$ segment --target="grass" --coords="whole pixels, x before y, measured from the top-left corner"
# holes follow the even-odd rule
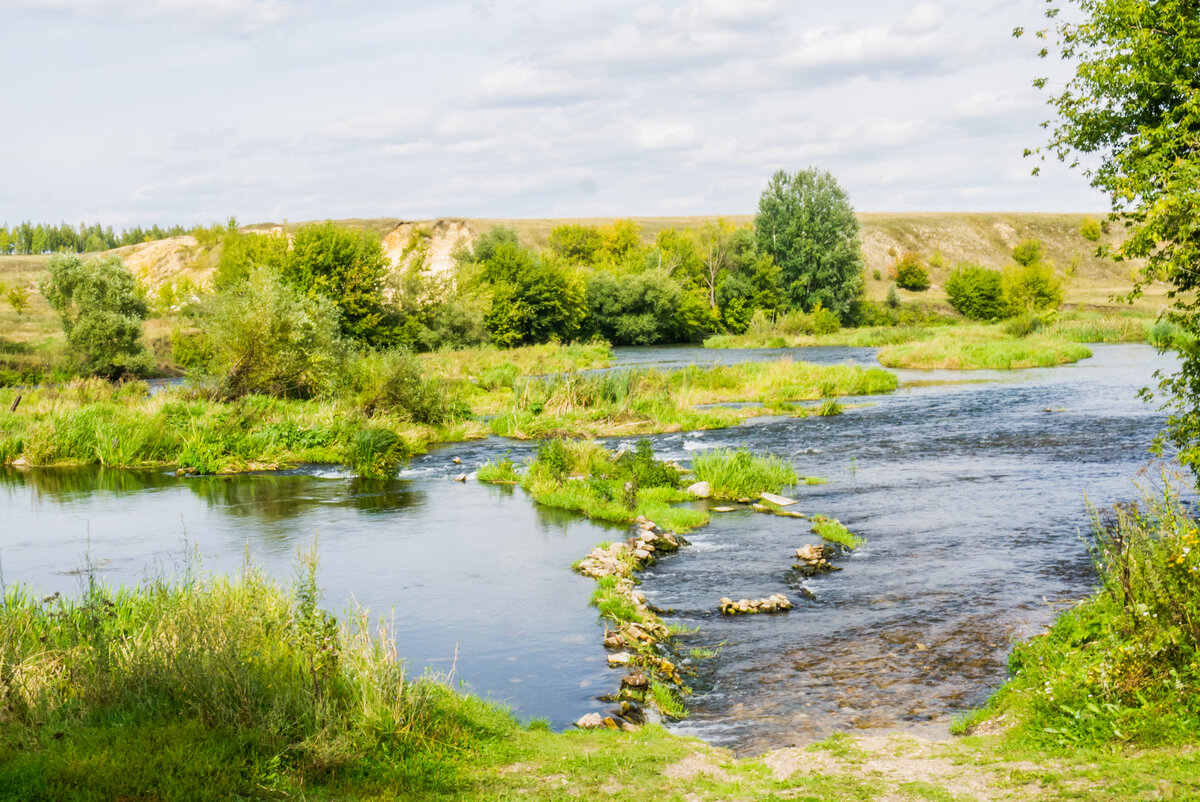
[[[853,550],[859,548],[865,541],[860,537],[852,533],[838,520],[819,515],[813,517],[812,531],[824,539],[841,545],[848,549]]]
[[[696,454],[693,458],[693,470],[697,479],[711,484],[713,498],[731,500],[756,498],[763,492],[779,493],[784,487],[797,483],[797,476],[791,463],[771,455],[756,455],[744,450],[714,449]]]
[[[1085,345],[1057,341],[1041,337],[965,340],[956,333],[922,342],[888,346],[878,351],[878,359],[883,366],[897,368],[970,370],[980,369],[1003,370],[1036,367],[1048,367],[1074,362],[1091,356],[1092,352]]]
[[[1047,634],[1017,645],[1009,661],[1013,676],[982,710],[957,725],[962,731],[999,714],[1017,722],[1010,735],[1015,744],[1034,749],[1100,749],[1123,743],[1151,746],[1193,744],[1200,729],[1200,528],[1168,487],[1137,505],[1120,507],[1096,516],[1093,527],[1095,559],[1101,582],[1098,593],[1061,615]]]
[[[496,460],[490,460],[480,467],[477,472],[477,480],[488,483],[519,483],[521,478],[516,465],[511,459],[506,457]]]
[[[691,366],[674,372],[648,369],[615,370],[597,374],[572,374],[518,381],[508,401],[489,422],[494,434],[525,439],[537,439],[564,435],[589,436],[634,435],[732,426],[744,418],[771,414],[792,401],[827,399],[839,396],[879,394],[893,391],[898,384],[894,375],[881,369],[842,365],[824,366],[784,359],[773,362],[704,367]],[[711,406],[720,404],[749,404],[736,409]],[[799,409],[798,415],[812,414],[813,410]]]
[[[459,762],[463,749],[474,749],[517,729],[509,714],[432,680],[407,681],[388,632],[373,630],[364,611],[340,621],[320,607],[314,554],[301,555],[296,582],[282,587],[250,565],[235,577],[198,579],[196,572],[174,581],[159,579],[135,588],[104,586],[89,574],[81,599],[37,599],[21,587],[9,588],[0,615],[0,686],[6,723],[0,730],[0,799],[177,799],[304,795],[337,796],[349,787],[361,792],[428,795],[453,792],[461,783]]]

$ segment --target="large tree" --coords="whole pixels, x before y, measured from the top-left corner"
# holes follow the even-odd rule
[[[1047,0],[1049,25],[1035,34],[1046,42],[1039,56],[1059,56],[1074,68],[1074,75],[1048,98],[1057,115],[1044,126],[1050,131],[1047,152],[1084,170],[1093,185],[1110,195],[1113,214],[1127,224],[1127,237],[1113,252],[1117,259],[1146,258],[1142,279],[1132,293],[1140,294],[1142,282],[1161,279],[1171,283],[1173,304],[1169,316],[1192,332],[1200,334],[1200,159],[1200,3],[1195,0]],[[1180,371],[1160,381],[1172,412],[1167,432],[1180,447],[1180,460],[1200,474],[1200,343],[1183,345]],[[1050,79],[1038,78],[1034,85],[1048,89]]]
[[[796,309],[809,310],[818,305],[835,312],[844,320],[849,317],[854,302],[863,292],[863,262],[858,234],[858,224],[847,194],[830,173],[812,167],[792,174],[780,170],[773,175],[760,198],[755,224],[759,250],[771,256],[780,271],[780,279],[788,302]]]
[[[146,374],[152,367],[152,360],[141,342],[142,326],[149,310],[141,285],[119,258],[112,256],[83,263],[78,257],[57,254],[49,259],[48,272],[38,287],[49,303],[59,314],[68,344],[86,371],[106,378],[115,379],[127,374]]]

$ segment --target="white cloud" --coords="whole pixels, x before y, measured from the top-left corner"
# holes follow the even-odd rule
[[[636,124],[634,131],[634,141],[637,147],[642,150],[677,150],[689,148],[698,142],[697,132],[692,125],[684,123],[671,121],[647,121]]]
[[[887,26],[844,30],[826,27],[806,31],[797,46],[780,60],[784,66],[792,69],[811,70],[823,68],[853,68],[864,71],[882,67],[928,63],[938,61],[945,44],[936,32],[908,34]]]
[[[945,12],[940,6],[930,2],[921,2],[906,16],[900,25],[901,30],[912,33],[926,33],[939,28],[945,16]]]
[[[566,72],[545,69],[526,63],[511,63],[483,74],[476,85],[471,95],[483,105],[532,105],[567,104],[581,101],[595,94],[596,89]]]
[[[0,0],[0,9],[48,13],[106,22],[149,22],[170,24],[182,30],[209,30],[239,34],[255,33],[280,25],[296,13],[295,4],[286,0]]]

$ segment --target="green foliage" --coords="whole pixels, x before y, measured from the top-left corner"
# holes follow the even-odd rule
[[[896,279],[896,285],[903,289],[911,291],[923,291],[929,288],[930,280],[927,269],[921,262],[919,255],[912,251],[904,253],[898,260],[895,267]]]
[[[241,233],[236,226],[236,222],[232,220],[221,236],[221,249],[217,266],[213,275],[213,286],[218,292],[247,279],[253,267],[267,267],[277,271],[282,269],[288,258],[289,242],[287,235],[281,232],[261,233],[253,232]]]
[[[858,223],[846,193],[829,172],[812,168],[792,174],[781,171],[774,174],[761,196],[755,222],[755,231],[760,252],[771,256],[780,271],[780,281],[787,301],[793,308],[807,310],[819,304],[835,313],[844,321],[850,313],[852,304],[861,294],[863,264],[858,235]]]
[[[23,286],[18,285],[10,288],[2,289],[3,294],[5,298],[14,311],[19,316],[23,315],[28,309],[30,304],[30,294],[28,288]]]
[[[592,332],[615,345],[644,345],[673,341],[676,333],[675,313],[679,306],[682,292],[678,284],[662,272],[650,271],[636,275],[617,276],[605,271],[598,271],[588,279],[586,292],[589,326]]]
[[[888,308],[894,310],[899,308],[901,304],[899,297],[896,291],[896,285],[889,285],[885,303]]]
[[[1047,122],[1049,151],[1061,160],[1079,165],[1083,153],[1094,166],[1087,174],[1092,185],[1111,197],[1112,210],[1124,220],[1126,238],[1112,250],[1118,259],[1147,261],[1130,297],[1140,295],[1143,283],[1161,279],[1173,285],[1171,318],[1196,335],[1200,280],[1200,159],[1195,132],[1200,126],[1200,96],[1197,79],[1200,56],[1200,19],[1193,0],[1163,0],[1151,3],[1128,0],[1053,0],[1045,11],[1052,27],[1038,34],[1047,41],[1040,53],[1044,58],[1053,52],[1073,67],[1073,76],[1048,98],[1057,118]],[[1166,430],[1189,464],[1200,468],[1200,417],[1200,350],[1184,347],[1179,372],[1160,378],[1159,391],[1170,411]],[[1049,81],[1040,77],[1034,84],[1045,89]]]
[[[596,227],[579,224],[563,223],[552,228],[548,236],[547,245],[553,253],[574,264],[593,265],[597,264],[604,246],[604,238]]]
[[[852,533],[839,521],[825,516],[817,515],[812,518],[812,532],[829,541],[839,544],[847,549],[853,550],[859,548],[865,541],[860,537]]]
[[[285,397],[307,398],[329,392],[341,371],[346,349],[339,336],[336,308],[321,297],[305,296],[270,268],[252,266],[244,279],[233,283],[212,297],[200,314],[206,350],[211,356],[202,371],[216,382],[217,395],[232,398],[254,393]]]
[[[396,433],[389,429],[381,427],[365,427],[357,432],[351,443],[349,454],[351,466],[358,476],[365,478],[394,478],[400,460],[407,455],[405,443]]]
[[[1044,245],[1039,239],[1026,239],[1015,245],[1012,251],[1012,258],[1018,264],[1024,266],[1029,266],[1044,261]]]
[[[289,253],[282,270],[283,278],[312,297],[325,297],[340,311],[339,322],[342,334],[355,341],[370,344],[388,344],[394,335],[387,326],[387,311],[384,307],[383,286],[389,263],[378,238],[370,232],[345,229],[331,222],[304,225],[296,233]]]
[[[151,368],[151,359],[140,341],[143,321],[149,312],[143,289],[118,257],[94,259],[85,264],[77,257],[58,254],[50,258],[48,275],[42,280],[39,289],[60,317],[68,344],[88,373],[108,378],[116,378],[125,374],[146,374]]]
[[[1021,311],[1056,310],[1061,304],[1064,298],[1062,283],[1050,263],[1036,261],[1028,264],[1020,264],[1007,267],[1001,275],[1002,290],[1006,305],[1012,311]]]
[[[1149,343],[1163,350],[1180,348],[1185,344],[1195,342],[1197,338],[1195,334],[1185,329],[1177,323],[1169,320],[1157,320],[1149,329],[1146,334],[1146,338]]]
[[[480,268],[480,279],[490,287],[492,297],[485,321],[493,341],[503,347],[546,342],[556,338],[563,341],[572,339],[579,331],[586,307],[584,286],[578,275],[568,268],[551,263],[533,252],[520,246],[515,231],[495,227],[476,241],[471,258]]]
[[[465,405],[448,394],[444,382],[438,377],[427,374],[421,361],[414,355],[402,349],[366,354],[352,360],[350,370],[351,390],[364,414],[370,417],[383,412],[418,424],[441,425],[466,416],[469,412]]]
[[[797,476],[791,463],[772,455],[757,455],[745,450],[715,449],[699,453],[693,459],[693,470],[697,480],[710,482],[713,498],[734,500],[744,498],[756,498],[763,492],[778,493],[783,487],[797,483]]]
[[[498,460],[490,460],[479,468],[477,472],[477,479],[482,482],[491,483],[519,483],[521,479],[516,464],[507,456]]]
[[[1087,215],[1080,223],[1079,232],[1082,237],[1087,240],[1093,242],[1098,242],[1102,233],[1102,227],[1100,221],[1095,218]]]
[[[0,737],[0,795],[25,799],[187,799],[345,795],[347,784],[395,796],[457,796],[459,754],[516,732],[511,715],[431,680],[407,681],[390,633],[375,634],[365,611],[356,611],[341,622],[321,608],[313,556],[301,557],[295,587],[283,588],[249,565],[236,578],[198,578],[193,572],[173,583],[160,579],[135,588],[103,586],[90,572],[81,599],[35,597],[24,588],[9,586],[0,613],[0,660],[7,670],[20,666],[20,681],[3,683],[5,725]]]
[[[966,370],[982,369],[1003,370],[1037,367],[1048,367],[1077,361],[1092,356],[1092,351],[1083,345],[1052,340],[1037,337],[982,340],[965,339],[953,334],[925,341],[885,346],[878,353],[877,358],[883,366],[897,368]]]
[[[949,302],[959,313],[972,320],[992,320],[1006,317],[1010,309],[1005,297],[1001,272],[966,261],[960,261],[952,270],[946,284],[946,290]]]
[[[1044,747],[1102,746],[1113,741],[1133,741],[1142,746],[1159,743],[1193,743],[1200,719],[1200,531],[1173,491],[1167,489],[1145,497],[1142,506],[1123,505],[1096,515],[1093,523],[1094,555],[1102,586],[1095,595],[1060,616],[1048,634],[1019,644],[1009,660],[1013,677],[988,704],[992,712],[1014,711],[1020,724],[1014,736],[1029,744]]]

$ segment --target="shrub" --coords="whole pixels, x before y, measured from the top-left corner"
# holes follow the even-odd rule
[[[442,381],[437,377],[423,375],[421,360],[401,348],[391,351],[360,356],[353,364],[352,375],[353,388],[358,404],[366,415],[371,416],[380,411],[388,411],[416,423],[439,425],[469,414],[464,404],[448,395]]]
[[[285,281],[272,269],[252,266],[244,279],[234,282],[213,297],[200,315],[211,355],[203,372],[215,380],[217,395],[230,398],[256,393],[284,397],[311,397],[330,391],[343,366],[345,347],[339,337],[336,309],[324,298],[306,297]]]
[[[1087,216],[1081,221],[1079,231],[1082,237],[1093,242],[1098,241],[1102,232],[1101,223],[1093,217]]]
[[[1004,317],[1008,310],[1003,291],[1001,271],[991,269],[963,260],[954,267],[947,281],[946,288],[949,302],[959,313],[972,320],[991,320]]]
[[[1044,247],[1042,241],[1035,239],[1025,239],[1013,248],[1012,253],[1012,257],[1019,265],[1028,266],[1043,261],[1044,255]]]
[[[1062,283],[1056,274],[1052,265],[1045,262],[1034,262],[1029,264],[1019,264],[1006,268],[1002,275],[1002,285],[1005,302],[1010,310],[1055,310],[1062,303],[1063,297]]]
[[[897,262],[895,267],[896,283],[899,287],[911,291],[924,291],[931,285],[927,269],[921,263],[919,255],[913,252],[905,252]]]
[[[841,320],[839,316],[831,310],[825,308],[819,303],[810,311],[810,316],[812,321],[813,333],[818,334],[828,334],[838,331],[841,327]]]
[[[78,257],[59,254],[49,260],[49,273],[38,287],[49,303],[59,314],[68,344],[86,372],[112,380],[124,374],[146,374],[152,367],[151,358],[140,341],[142,324],[148,313],[148,306],[143,289],[117,256],[91,260],[85,264]]]

